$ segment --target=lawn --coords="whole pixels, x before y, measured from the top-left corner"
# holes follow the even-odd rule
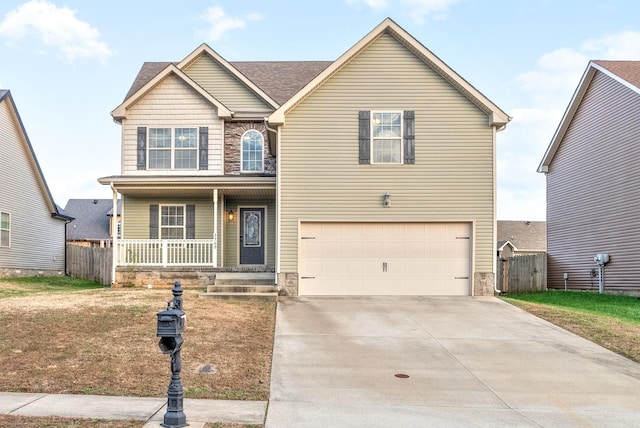
[[[504,298],[504,300],[556,325],[563,328],[637,362],[640,362],[640,298],[629,296],[601,294],[589,292],[563,291],[549,290],[551,291],[517,295],[513,295]]]
[[[173,297],[170,289],[108,289],[93,283],[62,278],[38,278],[0,281],[0,301],[4,308],[0,316],[4,334],[0,340],[0,365],[3,369],[1,391],[166,397],[170,374],[170,357],[162,354],[156,343],[157,312],[167,309],[167,302]],[[182,381],[186,398],[250,400],[268,400],[276,303],[211,300],[197,297],[200,290],[186,289],[183,295],[184,309],[187,315],[182,354]],[[15,421],[6,423],[0,417],[0,426],[22,425]],[[207,371],[198,370],[207,365],[214,370]],[[86,426],[54,424],[49,426]]]

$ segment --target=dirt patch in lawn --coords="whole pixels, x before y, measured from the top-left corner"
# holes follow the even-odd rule
[[[156,328],[156,313],[166,308],[166,302],[172,298],[171,290],[120,290],[100,289],[56,294],[48,293],[2,299],[3,310],[0,316],[3,334],[0,340],[0,365],[3,369],[2,391],[166,397],[170,374],[170,357],[162,354],[157,345]],[[182,354],[182,380],[186,398],[257,400],[268,399],[275,316],[275,302],[255,302],[223,301],[199,298],[195,290],[186,290],[183,296],[187,317]]]
[[[610,350],[640,363],[640,326],[613,319],[608,317],[589,314],[517,300],[509,299],[510,303],[551,323],[600,345]]]

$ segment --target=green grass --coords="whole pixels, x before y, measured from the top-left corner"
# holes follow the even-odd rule
[[[104,288],[104,286],[94,281],[73,278],[65,276],[44,276],[40,277],[9,278],[0,279],[0,281],[7,284],[0,288],[0,298],[13,297],[18,297],[47,292],[68,292],[92,289]]]
[[[517,295],[512,295],[505,299],[512,299],[569,309],[581,312],[605,316],[638,325],[640,325],[640,298],[632,296],[601,294],[590,292],[564,291],[555,290]]]

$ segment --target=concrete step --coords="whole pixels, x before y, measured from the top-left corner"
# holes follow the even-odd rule
[[[223,300],[232,300],[255,301],[268,301],[277,302],[278,298],[278,292],[208,292],[199,294],[199,297],[204,298],[209,298]]]
[[[211,285],[207,286],[207,293],[222,292],[250,292],[257,293],[278,292],[277,286],[272,283],[263,285],[264,284],[247,284],[227,283],[229,284],[215,285]]]
[[[218,272],[215,277],[214,284],[217,285],[269,285],[273,286],[275,283],[275,273],[271,272]]]

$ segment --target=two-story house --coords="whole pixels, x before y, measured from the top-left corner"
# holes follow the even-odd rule
[[[495,275],[495,163],[496,133],[505,127],[510,117],[391,19],[386,19],[334,62],[229,62],[204,44],[179,62],[144,63],[123,103],[111,113],[122,128],[122,175],[98,179],[122,198],[122,237],[115,245],[115,282],[123,281],[123,273],[137,272],[135,281],[142,284],[161,274],[166,282],[198,275],[206,280],[221,271],[262,270],[270,273],[284,295],[492,295]]]

